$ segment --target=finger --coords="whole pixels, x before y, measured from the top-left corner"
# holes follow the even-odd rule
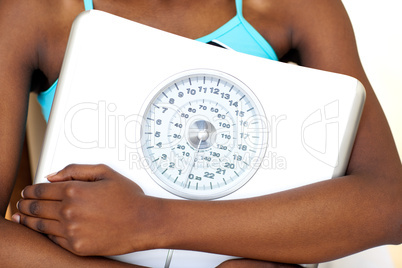
[[[59,218],[59,214],[61,210],[61,203],[60,201],[36,200],[26,199],[22,199],[17,203],[17,207],[20,212],[25,215],[40,218],[58,220]]]
[[[21,213],[18,213],[18,214],[20,218],[20,222],[19,223],[35,231],[42,233],[52,235],[59,236],[63,233],[62,232],[61,226],[59,222],[55,220],[51,220],[47,219],[37,218],[25,215]]]
[[[21,194],[24,199],[36,199],[57,200],[61,200],[65,192],[66,184],[62,183],[44,183],[40,184],[30,185],[26,187],[25,187]]]
[[[72,164],[67,166],[63,169],[56,173],[47,176],[47,178],[50,182],[67,181],[71,180],[88,181],[95,181],[100,180],[104,178],[113,171],[113,170],[105,165],[99,164],[101,165],[84,165]]]

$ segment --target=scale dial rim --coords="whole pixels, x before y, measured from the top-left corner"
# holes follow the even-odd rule
[[[147,156],[144,140],[144,127],[147,115],[153,103],[160,95],[165,90],[175,82],[189,77],[190,76],[212,76],[222,78],[237,86],[248,98],[250,98],[259,114],[262,118],[266,119],[266,114],[260,102],[252,90],[244,83],[239,79],[227,73],[213,69],[203,68],[192,69],[177,73],[167,78],[152,90],[142,109],[141,108],[143,117],[141,124],[141,147],[140,151],[144,160]],[[177,186],[173,187],[158,176],[153,170],[152,164],[147,160],[145,161],[146,171],[157,184],[165,190],[178,197],[191,200],[210,200],[222,198],[238,190],[246,184],[255,174],[258,170],[261,164],[266,152],[268,144],[268,125],[266,124],[265,132],[261,132],[262,138],[264,144],[257,155],[256,154],[257,159],[252,167],[240,178],[232,186],[220,191],[200,193],[195,194],[187,191],[185,187],[180,189]]]

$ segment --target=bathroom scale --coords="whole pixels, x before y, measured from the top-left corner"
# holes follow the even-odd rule
[[[227,200],[265,195],[294,188],[344,175],[348,162],[358,125],[366,93],[361,83],[352,77],[269,60],[202,43],[156,29],[100,11],[92,10],[84,12],[77,17],[72,28],[47,129],[35,183],[47,182],[45,175],[58,171],[71,163],[106,164],[138,184],[146,194],[162,198],[204,200]],[[232,257],[195,251],[157,249],[110,257],[118,260],[151,267],[213,267]]]

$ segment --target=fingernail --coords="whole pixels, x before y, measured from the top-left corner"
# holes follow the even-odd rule
[[[24,188],[21,192],[21,197],[24,198],[24,193],[25,189]]]
[[[13,217],[11,218],[13,222],[20,223],[20,215],[19,214],[15,214],[11,216]]]
[[[53,173],[52,173],[44,177],[47,179],[57,174],[59,172],[55,172]]]
[[[19,200],[16,204],[16,207],[19,211],[19,205],[20,201]]]

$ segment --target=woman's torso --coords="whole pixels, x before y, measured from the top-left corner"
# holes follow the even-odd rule
[[[254,10],[257,6],[253,0],[242,1],[238,0],[228,0],[184,1],[140,1],[132,2],[101,0],[94,0],[93,8],[108,12],[160,29],[204,42],[216,40],[233,49],[242,52],[275,60],[282,55],[284,50],[276,48],[284,40],[278,41],[278,31],[275,27],[271,38],[266,34],[270,24],[268,19],[266,23],[267,27],[262,27],[265,20],[260,17],[261,13]],[[38,90],[39,94],[38,99],[42,106],[45,118],[48,117],[62,60],[61,51],[64,51],[68,36],[68,31],[57,33],[64,36],[60,40],[53,39],[48,44],[53,44],[47,52],[58,56],[53,58],[48,56],[50,65],[54,66],[47,75],[48,85],[54,84],[48,89],[43,86]],[[79,9],[80,4],[83,11],[84,5],[87,10],[92,8],[92,0],[75,0],[75,14]],[[71,1],[64,0],[65,4]],[[270,44],[272,39],[274,44]]]

